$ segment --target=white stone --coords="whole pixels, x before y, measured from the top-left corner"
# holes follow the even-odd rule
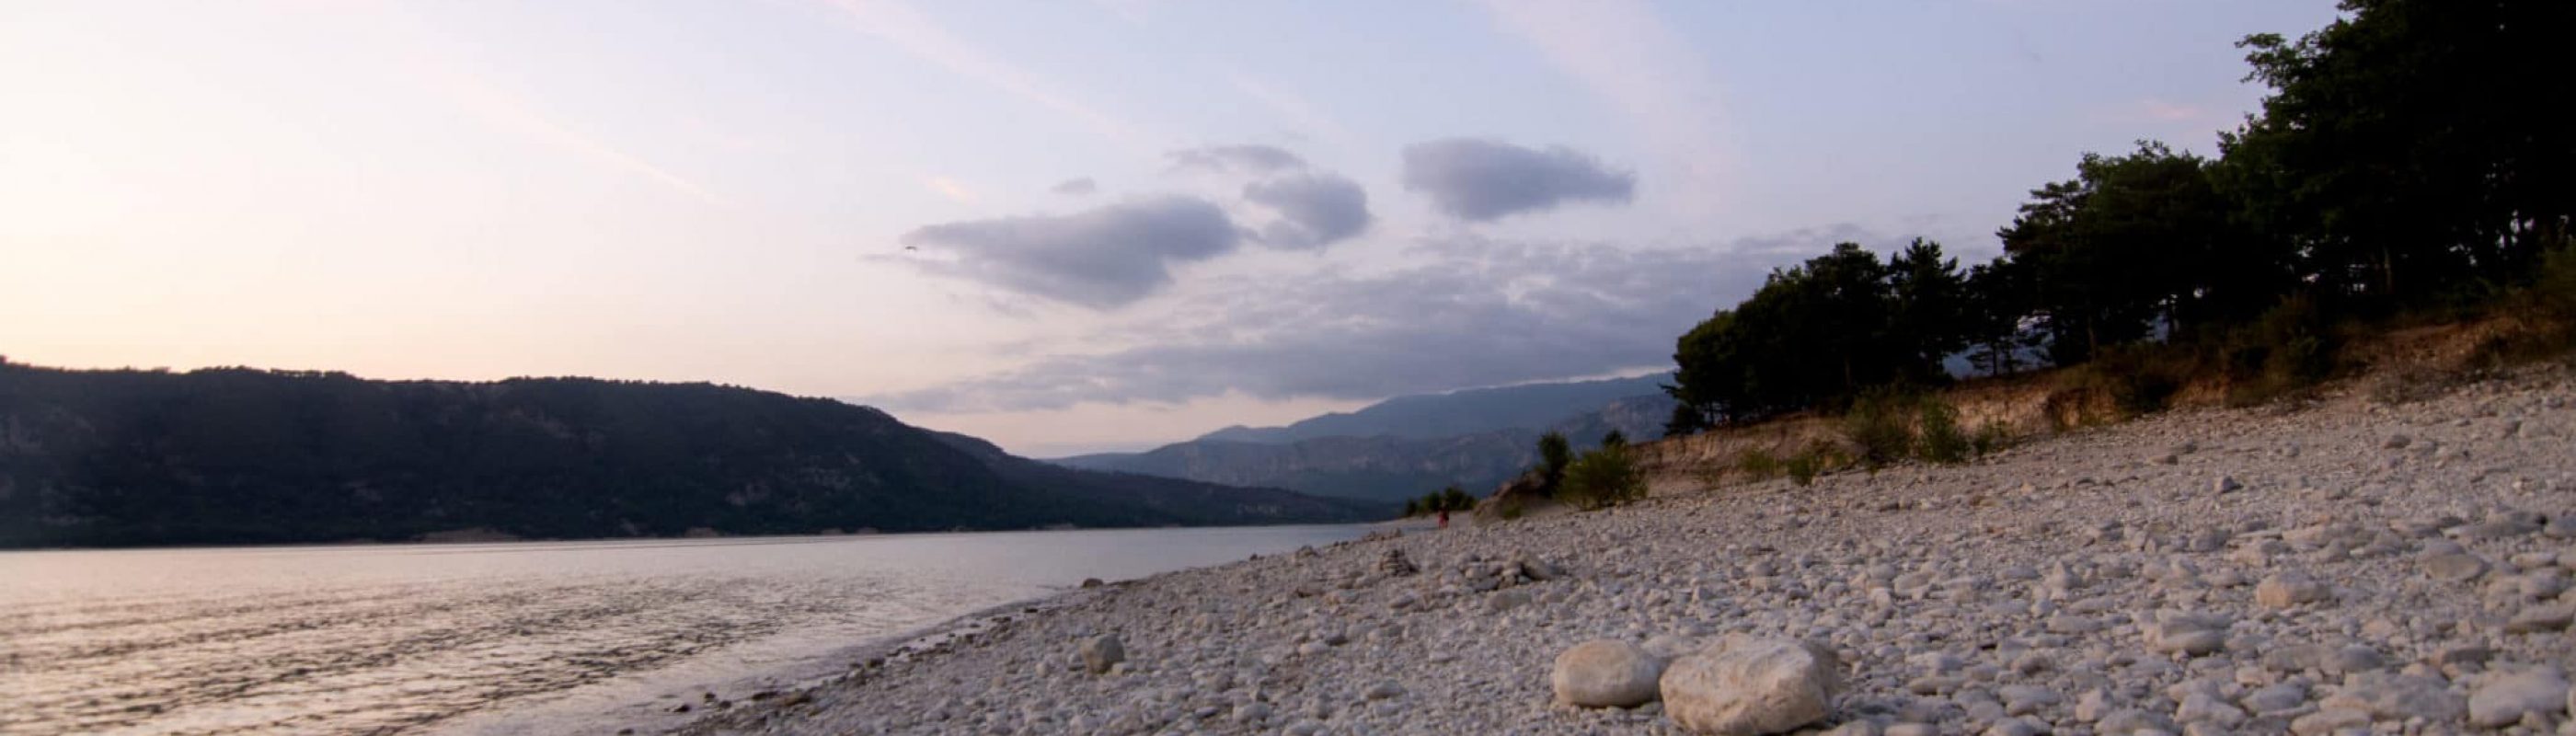
[[[1820,720],[1830,712],[1832,701],[1840,686],[1840,665],[1833,652],[1796,640],[1730,635],[1708,650],[1678,660],[1664,671],[1660,688],[1667,716],[1680,726],[1697,733],[1724,736],[1748,736],[1783,733]]]
[[[1108,673],[1113,666],[1125,661],[1125,654],[1123,644],[1115,635],[1100,635],[1083,640],[1079,647],[1080,655],[1087,670],[1094,674]]]
[[[1654,700],[1658,693],[1658,682],[1665,669],[1663,660],[1626,641],[1604,639],[1584,642],[1566,650],[1555,658],[1549,681],[1558,702],[1583,707],[1632,707]]]
[[[2332,600],[2333,590],[2326,584],[2300,572],[2290,571],[2267,576],[2256,587],[2255,596],[2259,604],[2271,608],[2287,608],[2297,605]]]
[[[2495,677],[2478,686],[2472,693],[2467,704],[2470,722],[2476,726],[2494,728],[2521,722],[2525,714],[2536,713],[2547,715],[2561,712],[2567,707],[2570,696],[2570,685],[2556,668],[2543,667]]]

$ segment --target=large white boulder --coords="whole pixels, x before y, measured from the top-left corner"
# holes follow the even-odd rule
[[[1831,711],[1833,698],[1840,687],[1840,664],[1833,653],[1820,647],[1795,640],[1737,635],[1730,635],[1700,653],[1681,658],[1666,668],[1659,684],[1666,715],[1677,724],[1697,733],[1727,736],[1750,736],[1784,733],[1824,719]]]
[[[1617,640],[1594,640],[1579,644],[1560,653],[1555,660],[1550,679],[1557,701],[1583,707],[1632,707],[1655,700],[1658,690],[1658,679],[1665,667],[1664,661],[1635,644]]]

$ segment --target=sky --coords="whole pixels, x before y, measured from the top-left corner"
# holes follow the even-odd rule
[[[1883,251],[1922,236],[1971,262],[1987,258],[2028,189],[2071,176],[2078,156],[2152,138],[2204,154],[2260,100],[2233,41],[2254,32],[2304,33],[2335,18],[2330,0],[1898,0],[1796,3],[1490,0],[1265,2],[828,0],[84,2],[0,3],[0,354],[16,362],[82,368],[231,366],[340,370],[371,378],[480,380],[555,375],[724,383],[871,404],[921,426],[968,432],[1036,457],[1153,446],[1233,424],[1270,425],[1409,393],[1624,374],[1667,368],[1674,337],[1749,293],[1769,270],[1853,241]]]

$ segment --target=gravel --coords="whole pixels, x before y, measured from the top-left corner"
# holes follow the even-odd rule
[[[1633,707],[1583,707],[1560,702],[1550,678],[1561,653],[1595,639],[1629,644],[1619,655],[1678,661],[1726,640],[1803,641],[1840,672],[1829,711],[1797,728],[1842,734],[2572,733],[2564,673],[2576,670],[2568,623],[2576,614],[2576,384],[2565,367],[2541,367],[2463,385],[2412,403],[2386,406],[2350,390],[2322,394],[2305,407],[2191,410],[2035,440],[1967,465],[1828,475],[1807,488],[1777,481],[1663,495],[1609,510],[1401,534],[1070,592],[1043,612],[1002,622],[929,655],[859,667],[843,679],[695,722],[688,733],[1125,734],[1129,733],[1496,734],[1687,733],[1656,700]],[[1122,644],[1123,660],[1104,668],[1083,650],[1105,639]]]

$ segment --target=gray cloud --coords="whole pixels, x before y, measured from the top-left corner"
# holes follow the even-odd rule
[[[1212,258],[1238,248],[1243,236],[1220,208],[1196,197],[1173,196],[1104,206],[1069,215],[1007,218],[930,225],[903,235],[902,243],[929,251],[952,253],[954,261],[922,260],[916,265],[933,273],[979,281],[1026,294],[1103,310],[1136,301],[1171,282],[1170,265]]]
[[[1080,177],[1061,182],[1051,187],[1050,191],[1057,194],[1072,196],[1084,196],[1098,192],[1098,187],[1095,181],[1088,177]]]
[[[1280,217],[1260,230],[1260,242],[1271,247],[1292,249],[1319,248],[1357,235],[1366,229],[1371,221],[1366,192],[1355,182],[1340,175],[1328,173],[1297,173],[1246,184],[1242,191],[1245,200],[1274,210]]]
[[[1472,221],[1489,221],[1519,213],[1542,210],[1573,202],[1625,203],[1634,199],[1634,174],[1609,169],[1591,155],[1563,146],[1534,149],[1486,139],[1450,138],[1414,144],[1403,150],[1403,181],[1406,189],[1429,194],[1436,209],[1451,217]]]
[[[1101,354],[1043,357],[1018,369],[914,392],[858,399],[901,411],[957,412],[1045,410],[1081,403],[1182,402],[1238,391],[1262,399],[1316,398],[1371,400],[1401,394],[1584,376],[1669,364],[1675,338],[1718,308],[1739,302],[1774,267],[1812,256],[1841,238],[1888,246],[1856,227],[1841,226],[1705,247],[1638,249],[1602,244],[1537,244],[1462,238],[1418,245],[1435,263],[1392,273],[1288,279],[1247,277],[1212,290],[1144,328],[1086,336],[1086,342],[1140,346]]]
[[[1305,167],[1305,161],[1294,153],[1275,146],[1255,144],[1204,147],[1171,151],[1167,155],[1175,169],[1200,169],[1224,173],[1264,174]]]

